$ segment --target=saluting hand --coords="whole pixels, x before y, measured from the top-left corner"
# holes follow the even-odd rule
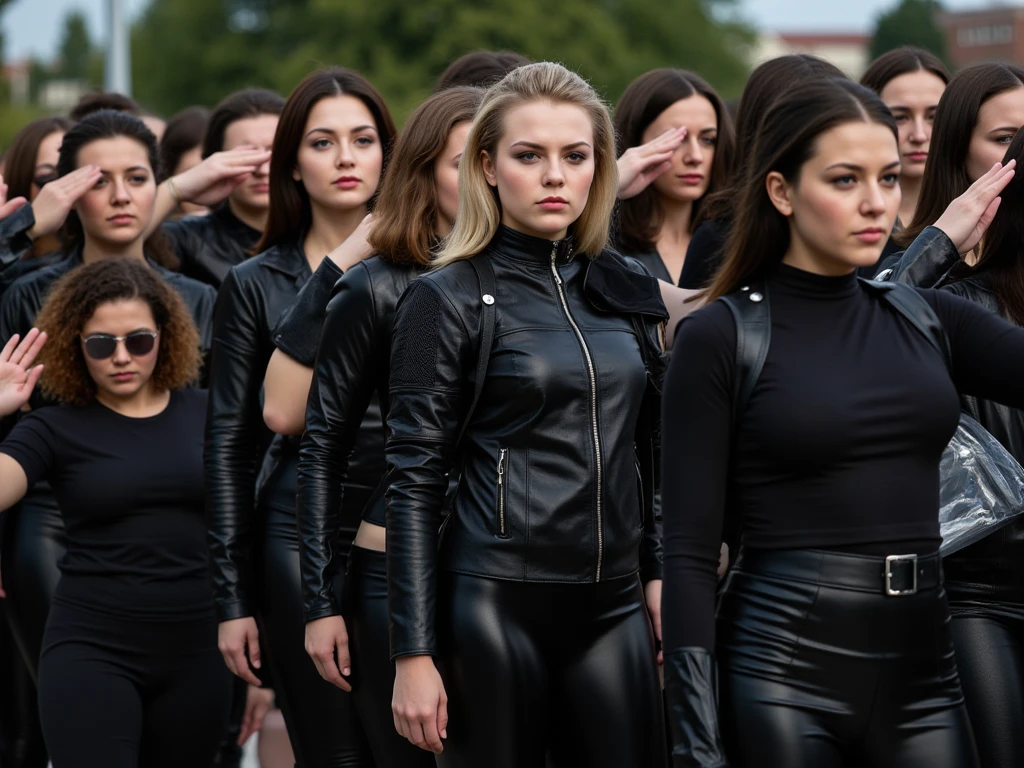
[[[102,175],[100,168],[94,165],[86,165],[45,185],[32,203],[35,224],[27,234],[33,239],[56,232],[63,225],[75,203],[97,184]]]
[[[46,341],[47,335],[34,327],[22,340],[18,334],[11,337],[0,353],[0,416],[5,416],[16,412],[27,404],[34,388],[39,379],[43,369],[43,365],[31,366]]]
[[[670,128],[651,141],[639,146],[626,150],[617,162],[619,181],[617,196],[620,200],[631,198],[639,194],[657,178],[671,168],[671,157],[682,143],[687,133],[687,128]]]
[[[1001,199],[999,195],[1012,179],[1015,173],[1016,160],[1012,160],[1004,166],[997,162],[990,170],[976,181],[961,195],[952,201],[934,225],[948,236],[961,255],[967,254],[977,246],[985,232],[994,219]]]
[[[215,153],[211,155],[196,166],[173,177],[174,184],[183,201],[210,207],[214,206],[226,199],[231,192],[264,165],[270,162],[271,152],[251,147],[239,147],[234,149]]]

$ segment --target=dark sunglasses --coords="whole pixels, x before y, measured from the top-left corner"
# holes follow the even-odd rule
[[[90,358],[97,360],[107,359],[115,354],[118,343],[123,341],[129,355],[138,357],[149,354],[154,348],[159,332],[143,331],[137,331],[122,337],[118,337],[107,334],[93,334],[82,339],[85,352]]]

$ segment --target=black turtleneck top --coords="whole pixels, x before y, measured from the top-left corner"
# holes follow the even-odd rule
[[[715,302],[688,317],[679,325],[663,399],[662,484],[665,554],[664,638],[666,651],[683,646],[714,648],[714,608],[720,540],[726,511],[740,523],[745,548],[764,550],[815,548],[881,554],[927,553],[938,549],[939,460],[959,421],[958,391],[1021,407],[1024,403],[1024,330],[948,292],[919,289],[946,329],[952,352],[952,370],[931,343],[879,297],[850,276],[823,277],[780,264],[767,282],[771,306],[771,343],[761,376],[734,429],[731,421],[736,333],[731,314],[723,302]]]

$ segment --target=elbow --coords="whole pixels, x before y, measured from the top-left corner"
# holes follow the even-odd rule
[[[291,413],[286,409],[279,408],[268,398],[263,409],[263,418],[265,423],[270,430],[277,434],[289,436],[302,434],[305,427],[305,419],[296,413]]]

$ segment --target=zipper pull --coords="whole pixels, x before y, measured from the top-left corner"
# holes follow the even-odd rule
[[[500,487],[503,483],[504,466],[506,454],[506,449],[501,449],[500,452],[498,466],[498,484]]]

